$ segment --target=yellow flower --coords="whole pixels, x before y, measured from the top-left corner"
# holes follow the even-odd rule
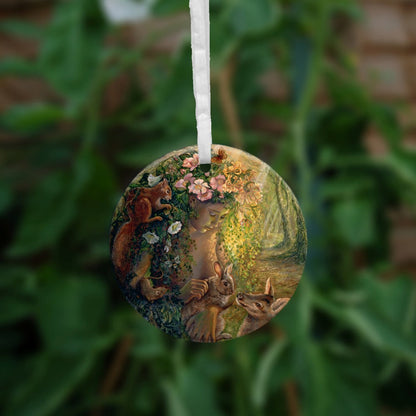
[[[235,175],[240,175],[247,172],[247,169],[243,168],[241,164],[241,162],[235,161],[234,160],[231,164],[224,169],[224,173],[226,176]]]
[[[236,198],[237,201],[242,204],[253,206],[257,206],[258,202],[260,202],[262,198],[262,194],[259,185],[252,182],[249,183],[245,185],[243,190],[237,193]]]

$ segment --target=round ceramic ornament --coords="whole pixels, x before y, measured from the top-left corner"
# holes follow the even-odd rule
[[[112,258],[118,281],[127,299],[147,320],[173,336],[199,342],[212,342],[239,337],[258,329],[279,313],[293,295],[303,271],[306,253],[306,232],[301,210],[292,192],[280,176],[261,160],[243,151],[213,144],[211,169],[206,173],[201,167],[196,146],[173,152],[156,161],[140,172],[130,184],[116,209],[111,230],[111,246]]]

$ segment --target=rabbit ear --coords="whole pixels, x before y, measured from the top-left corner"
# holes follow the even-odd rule
[[[233,265],[232,263],[228,265],[225,269],[225,274],[230,275],[232,273]]]
[[[222,276],[222,269],[220,263],[216,261],[214,264],[214,270],[216,275],[220,277]]]
[[[275,315],[282,310],[285,305],[287,304],[290,299],[291,298],[278,298],[272,305],[272,310]]]
[[[272,285],[271,280],[269,277],[266,282],[265,290],[265,294],[274,297],[274,290]]]

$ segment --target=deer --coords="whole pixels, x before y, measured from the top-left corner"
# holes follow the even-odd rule
[[[243,308],[247,313],[247,314],[238,331],[237,336],[242,336],[250,333],[258,329],[267,323],[280,312],[290,299],[291,298],[274,298],[274,290],[270,278],[268,278],[266,282],[264,293],[238,293],[236,299],[237,305]]]

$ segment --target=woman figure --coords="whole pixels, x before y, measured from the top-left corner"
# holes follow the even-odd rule
[[[218,242],[218,233],[229,210],[224,203],[215,203],[208,201],[200,201],[192,195],[189,202],[196,216],[190,219],[190,236],[194,242],[193,248],[191,254],[193,258],[192,275],[182,288],[182,297],[186,304],[195,299],[199,300],[204,296],[208,289],[206,280],[214,274],[214,263],[218,261],[223,268],[227,262],[225,254]]]

